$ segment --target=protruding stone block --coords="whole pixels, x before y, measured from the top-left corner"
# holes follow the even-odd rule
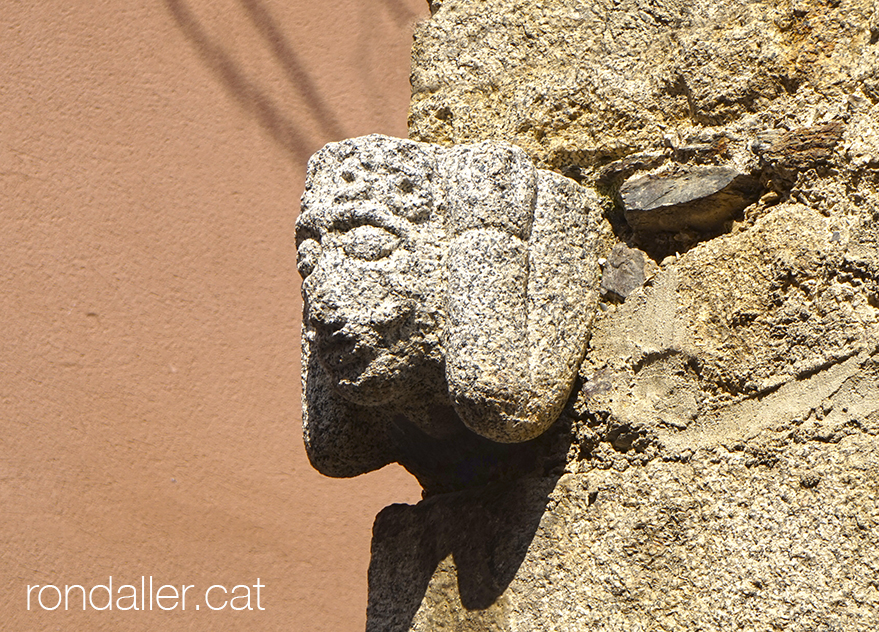
[[[759,198],[762,188],[758,180],[728,166],[699,166],[675,175],[651,174],[634,176],[621,185],[620,192],[626,220],[636,232],[675,232],[689,230],[705,232],[718,231],[728,221]]]
[[[304,431],[309,455],[317,469],[331,475],[349,476],[398,460],[419,471],[409,458],[413,446],[396,446],[391,426],[412,424],[427,437],[442,441],[466,431],[497,442],[514,443],[536,438],[555,421],[568,397],[582,359],[597,300],[598,275],[596,237],[599,214],[596,195],[563,176],[537,169],[521,149],[506,143],[487,142],[448,148],[375,135],[328,145],[311,159],[297,232],[305,304],[303,337]]]

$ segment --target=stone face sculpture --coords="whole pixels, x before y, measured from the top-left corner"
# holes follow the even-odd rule
[[[536,438],[555,421],[568,397],[582,359],[597,298],[598,270],[595,244],[598,208],[596,196],[563,176],[537,169],[521,149],[505,143],[487,142],[450,148],[375,135],[329,144],[310,159],[297,234],[300,273],[303,278],[303,418],[306,447],[314,467],[331,476],[352,476],[400,459],[387,432],[401,418],[428,436],[439,439],[459,433],[461,422],[475,434],[495,442],[516,443]]]

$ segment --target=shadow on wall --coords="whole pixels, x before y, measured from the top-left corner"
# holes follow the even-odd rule
[[[444,609],[440,603],[424,606],[435,615],[439,612],[464,618],[456,623],[466,629],[475,625],[482,629],[494,629],[505,621],[505,608],[499,599],[517,573],[537,530],[559,476],[546,477],[529,477],[470,490],[431,497],[414,506],[397,504],[386,508],[377,516],[373,530],[372,556],[369,571],[369,600],[367,614],[367,632],[406,632],[413,626],[430,583],[436,584],[431,594],[441,594],[451,607]],[[453,605],[456,591],[463,609]]]
[[[378,94],[383,90],[382,79],[385,73],[382,65],[383,59],[375,54],[379,48],[375,42],[376,34],[381,33],[382,25],[373,6],[368,3],[364,2],[359,5],[357,21],[365,27],[358,31],[357,49],[362,53],[351,61],[359,70],[358,81],[363,91],[369,94]],[[421,16],[413,11],[401,0],[379,0],[378,4],[384,5],[390,18],[397,28],[408,27],[411,35],[412,26]]]
[[[230,94],[270,135],[282,147],[289,152],[296,162],[304,163],[320,146],[307,138],[282,111],[269,95],[248,78],[226,49],[208,35],[196,16],[183,0],[165,0],[166,6],[183,33]],[[341,139],[346,136],[344,129],[320,94],[311,78],[300,62],[293,48],[283,34],[277,24],[258,0],[239,0],[247,15],[267,44],[293,87],[299,92],[319,128],[321,138]],[[395,5],[395,0],[384,0]]]
[[[401,0],[382,0],[382,1],[399,27],[407,24],[411,24],[414,20],[418,19],[419,15],[415,13]]]

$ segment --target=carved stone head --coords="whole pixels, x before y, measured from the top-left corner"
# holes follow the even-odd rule
[[[522,150],[508,144],[488,142],[449,148],[374,135],[327,145],[310,159],[297,232],[299,270],[303,277],[303,414],[306,445],[313,464],[324,473],[347,477],[400,459],[387,435],[387,424],[402,416],[429,436],[442,437],[455,422],[494,442],[522,442],[540,435],[558,416],[569,393],[583,354],[598,292],[595,243],[596,204],[590,193],[564,177],[535,168]],[[436,410],[453,409],[453,422]]]
[[[368,143],[357,140],[328,145],[311,159],[297,232],[300,272],[303,276],[304,318],[308,342],[338,394],[353,403],[372,406],[386,405],[413,390],[420,368],[442,361],[438,336],[443,328],[443,299],[446,282],[442,263],[444,252],[444,207],[436,181],[435,156],[430,146],[373,136]]]

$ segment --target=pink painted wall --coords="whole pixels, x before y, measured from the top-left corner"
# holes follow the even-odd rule
[[[405,136],[411,25],[428,14],[425,0],[55,0],[10,1],[0,11],[0,329],[0,606],[3,630],[241,630],[344,631],[364,628],[370,529],[375,513],[391,502],[415,502],[420,493],[413,479],[397,467],[352,480],[327,480],[309,468],[300,439],[298,334],[300,307],[293,234],[306,157],[327,141],[373,132]],[[116,597],[121,584],[140,584],[141,575],[163,584],[193,585],[185,611],[102,611],[42,611],[33,592],[30,612],[26,607],[27,585],[104,585],[112,574]],[[212,584],[253,586],[260,578],[262,610],[208,611],[202,592]],[[48,607],[58,598],[49,589],[43,596]]]

